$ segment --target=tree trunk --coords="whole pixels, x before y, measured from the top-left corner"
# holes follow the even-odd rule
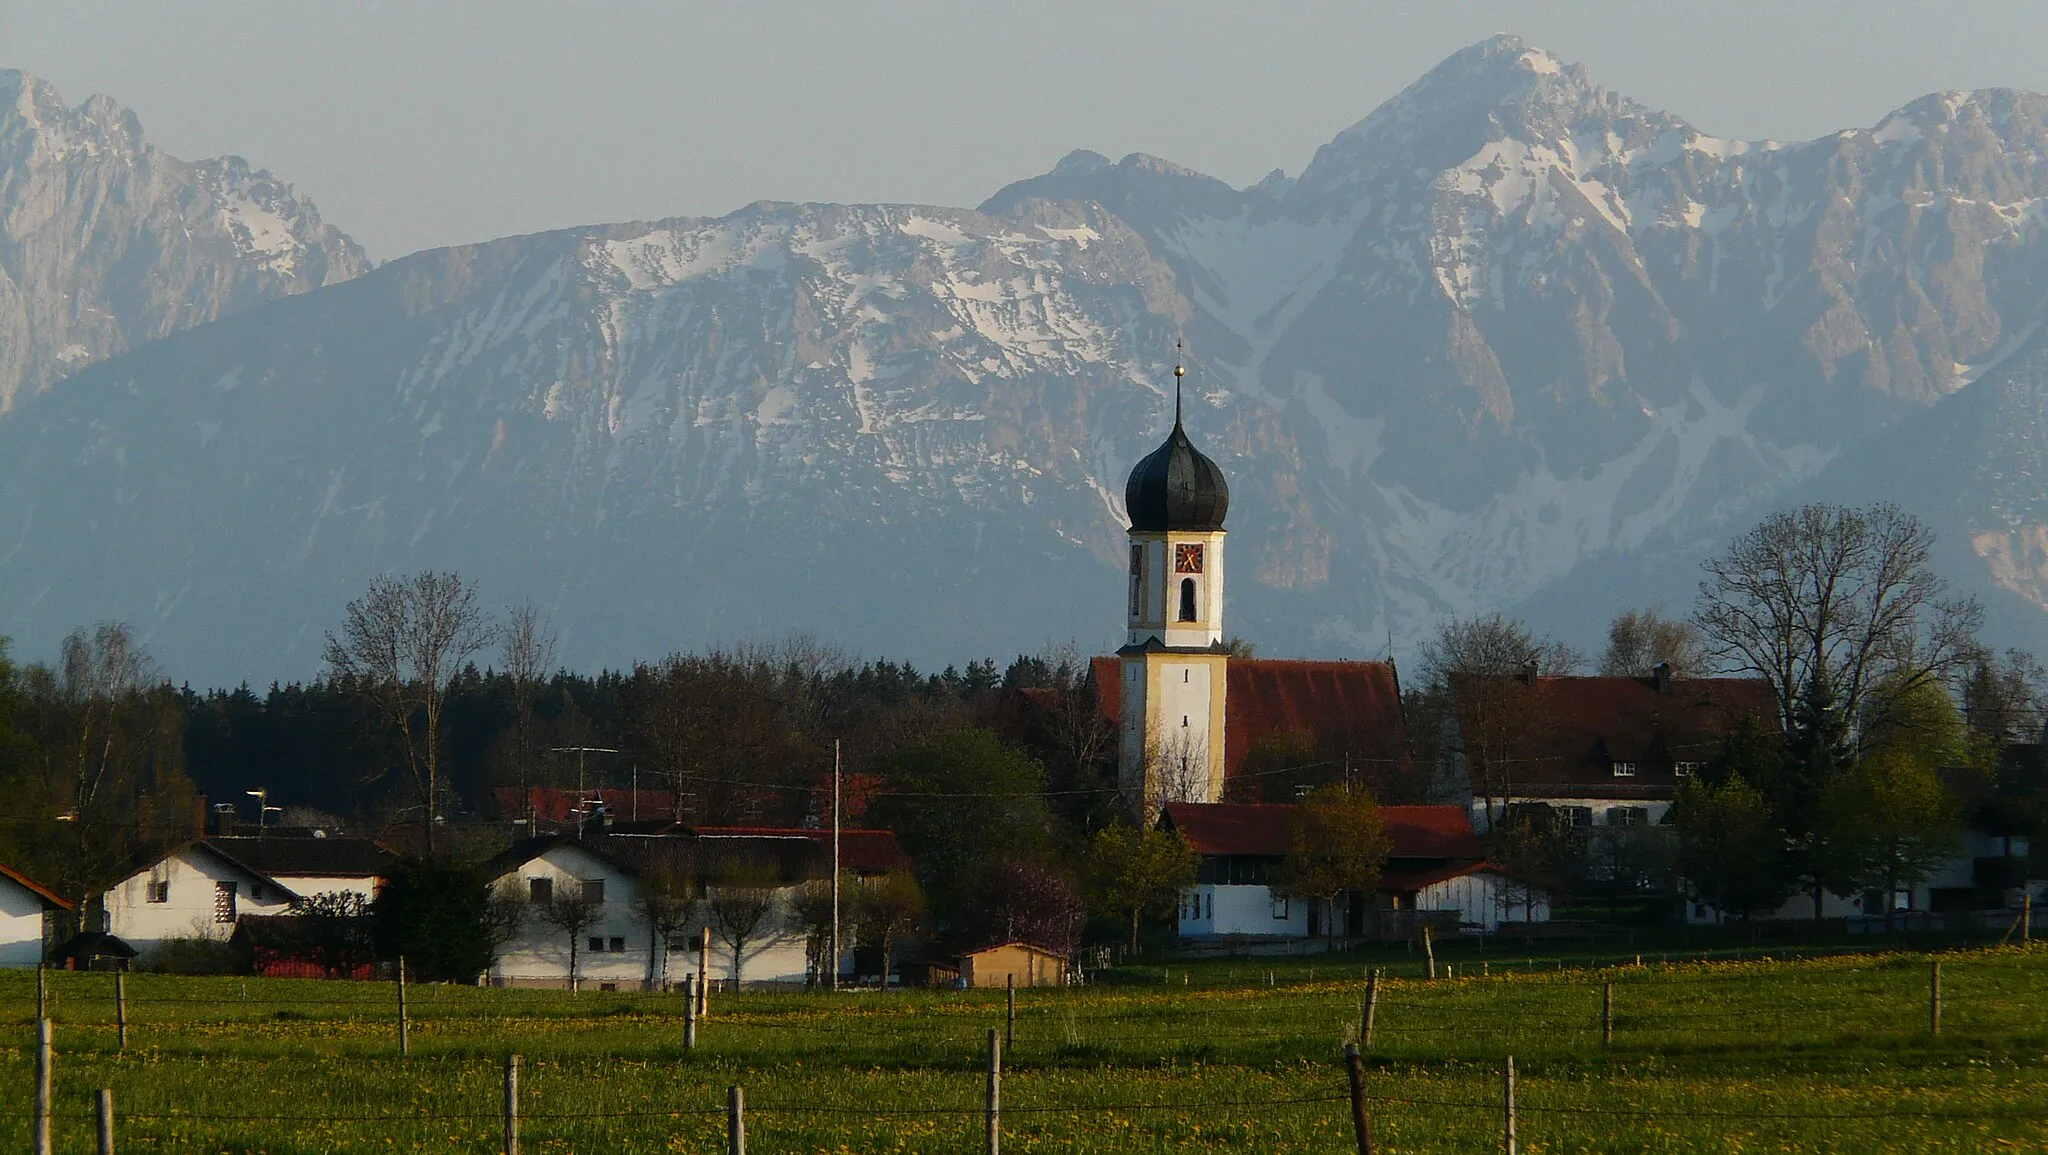
[[[1133,907],[1130,913],[1130,948],[1135,956],[1138,947],[1140,928],[1140,908]]]
[[[580,928],[570,932],[571,957],[569,971],[569,987],[572,993],[578,993],[580,989],[578,974]]]

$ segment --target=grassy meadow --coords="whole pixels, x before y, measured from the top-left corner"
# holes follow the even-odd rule
[[[58,1151],[93,1151],[92,1091],[113,1088],[120,1151],[241,1152],[489,1152],[499,1150],[503,1057],[522,1054],[523,1152],[722,1152],[726,1087],[745,1086],[750,1152],[960,1152],[980,1150],[987,1030],[1003,1025],[1003,992],[767,993],[715,994],[695,1052],[684,1050],[680,995],[411,987],[411,1057],[399,1056],[392,984],[130,976],[128,1049],[117,1048],[111,975],[52,974]],[[1500,1151],[1503,1057],[1514,1055],[1522,1152],[2038,1151],[2048,1147],[2048,951],[2007,948],[1949,953],[1573,965],[1533,960],[1459,961],[1456,976],[1426,982],[1407,964],[1382,983],[1366,1065],[1375,1134],[1384,1153]],[[1004,1058],[1005,1152],[1336,1152],[1352,1150],[1341,1046],[1357,1037],[1364,963],[1326,959],[1125,969],[1086,989],[1020,991],[1016,1042]],[[0,1115],[0,1148],[27,1150],[33,1057],[34,974],[0,974],[0,1085],[13,1090]],[[1929,958],[1942,960],[1942,1033],[1928,1032]],[[1615,988],[1614,1043],[1601,1042],[1602,985]]]

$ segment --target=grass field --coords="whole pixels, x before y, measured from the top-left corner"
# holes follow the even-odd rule
[[[93,1151],[92,1090],[113,1088],[121,1151],[307,1152],[498,1151],[503,1058],[521,1052],[524,1152],[722,1151],[726,1087],[746,1087],[750,1152],[959,1152],[980,1150],[987,1029],[1003,1024],[1003,992],[716,995],[696,1052],[683,1050],[680,995],[485,990],[414,985],[410,1059],[397,1054],[393,985],[131,976],[128,1050],[117,1049],[111,976],[52,974],[50,1005],[56,1036],[57,1151]],[[1942,954],[1943,1032],[1928,1032],[1929,955],[1899,954],[1568,969],[1460,961],[1457,978],[1383,980],[1366,1067],[1375,1134],[1386,1153],[1500,1151],[1503,1058],[1514,1055],[1523,1152],[2034,1151],[2048,1149],[2048,951],[2005,949]],[[1020,992],[1016,1043],[1005,1057],[1003,1132],[1007,1152],[1338,1152],[1352,1150],[1341,1046],[1357,1034],[1363,965],[1305,960],[1275,967],[1243,961],[1128,971],[1082,990]],[[12,1090],[0,1118],[0,1147],[27,1151],[33,1056],[34,974],[0,975],[0,1085]],[[1615,1042],[1601,1043],[1602,985],[1615,987]]]

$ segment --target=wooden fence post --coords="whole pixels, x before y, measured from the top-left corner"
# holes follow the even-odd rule
[[[115,990],[117,1035],[118,1049],[124,1051],[127,1045],[128,1027],[125,992],[125,972],[117,971],[115,975]]]
[[[401,1056],[409,1056],[409,1032],[405,957],[401,954],[398,958],[397,975],[398,1017],[398,1038]]]
[[[47,1018],[47,989],[46,968],[44,964],[39,961],[36,971],[36,1019],[41,1020]]]
[[[1603,988],[1602,1033],[1603,1046],[1611,1046],[1613,1041],[1613,1020],[1614,984],[1610,981],[1605,983]]]
[[[986,1124],[985,1155],[999,1155],[1001,1134],[1000,1121],[1000,1096],[1002,1051],[1001,1040],[997,1031],[991,1028],[988,1032],[988,1058],[986,1100]]]
[[[728,1155],[745,1155],[746,1147],[744,1115],[744,1098],[742,1086],[734,1085],[729,1088],[727,1111],[728,1135]]]
[[[519,1075],[521,1063],[521,1055],[514,1053],[507,1056],[504,1069],[503,1118],[503,1143],[504,1155],[519,1155]]]
[[[697,1045],[698,1022],[697,1009],[697,996],[695,976],[686,974],[684,989],[685,993],[684,1024],[684,1044],[686,1050],[694,1050]]]
[[[1358,1155],[1375,1155],[1365,1097],[1363,1066],[1359,1048],[1356,1044],[1347,1044],[1345,1048],[1353,1126]]]
[[[2023,947],[2030,943],[2031,931],[2031,891],[2023,891],[2021,917],[2021,932],[2020,936]]]
[[[702,1019],[708,1015],[708,989],[711,930],[708,925],[702,929],[699,944],[697,982],[698,1017]]]
[[[1515,1070],[1513,1058],[1510,1054],[1506,1059],[1504,1084],[1505,1144],[1506,1155],[1518,1155],[1516,1128],[1515,1090],[1516,1083]]]
[[[97,1155],[114,1155],[115,1148],[114,1135],[114,1119],[112,1093],[110,1088],[101,1088],[96,1092]]]
[[[34,1071],[35,1084],[32,1122],[33,1150],[36,1155],[51,1155],[52,1062],[52,1025],[47,1018],[38,1018],[36,1029],[36,1049]]]
[[[1375,968],[1369,973],[1364,1007],[1362,1013],[1360,1036],[1361,1048],[1371,1049],[1375,1022],[1379,983],[1379,969]]]
[[[1014,1050],[1014,1035],[1016,1019],[1016,991],[1014,973],[1006,974],[1006,1014],[1004,1038],[1005,1049]]]
[[[1941,963],[1937,960],[1930,963],[1929,1012],[1929,1027],[1931,1035],[1939,1036],[1941,1029]]]
[[[1423,925],[1422,939],[1425,952],[1427,969],[1427,977],[1431,980],[1437,979],[1437,966],[1433,950],[1433,925],[1425,921]]]

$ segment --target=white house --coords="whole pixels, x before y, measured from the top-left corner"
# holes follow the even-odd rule
[[[44,961],[48,919],[54,912],[73,910],[73,905],[50,890],[9,867],[0,864],[0,967],[15,968],[35,967]]]
[[[1774,731],[1779,723],[1770,684],[1754,678],[1679,678],[1662,666],[1650,677],[1539,677],[1533,667],[1524,676],[1467,676],[1454,681],[1455,706],[1442,745],[1444,763],[1436,768],[1438,796],[1467,803],[1475,830],[1485,832],[1511,808],[1543,806],[1570,829],[1655,826],[1664,820],[1681,783],[1718,754],[1725,736],[1748,718]]]
[[[197,840],[174,849],[156,861],[134,871],[107,888],[100,897],[108,932],[143,953],[167,940],[196,938],[224,941],[232,935],[238,918],[244,914],[274,915],[287,913],[298,894],[275,878],[249,866],[211,841]]]
[[[821,830],[748,827],[689,827],[657,821],[585,835],[555,834],[524,840],[493,860],[494,891],[524,904],[527,914],[494,961],[488,979],[493,985],[563,987],[570,985],[571,941],[557,899],[578,895],[588,900],[590,921],[575,930],[574,961],[578,985],[620,989],[652,989],[677,984],[696,970],[704,926],[711,925],[708,978],[722,985],[803,985],[811,978],[808,934],[795,918],[794,901],[804,882],[830,875],[830,833]],[[774,883],[769,914],[743,944],[739,960],[713,909],[719,892],[714,879],[721,866],[734,860],[761,867]],[[650,864],[669,854],[688,864],[687,875],[696,882],[691,917],[668,943],[658,941],[643,903],[643,877]],[[893,835],[886,831],[846,830],[841,835],[841,868],[857,875],[882,873],[904,864]],[[854,955],[850,929],[841,952],[841,973],[846,973]]]
[[[206,840],[207,844],[289,888],[293,893],[306,898],[324,894],[355,894],[366,902],[373,900],[395,863],[397,858],[373,838],[333,836],[320,832],[274,831],[260,835],[215,836]]]
[[[1901,887],[1892,897],[1892,923],[1899,929],[1924,929],[1931,919],[1968,920],[1972,924],[1997,925],[2011,919],[2021,906],[2024,893],[2043,898],[2048,879],[2028,877],[2029,840],[1974,829],[1967,830],[1954,854],[1927,877]],[[1852,930],[1882,930],[1887,915],[1882,889],[1851,895],[1823,891],[1820,918],[1846,921]],[[1791,895],[1776,908],[1754,913],[1756,919],[1784,921],[1806,920],[1815,917],[1813,893],[1808,891]],[[1684,909],[1687,923],[1706,925],[1726,921],[1723,914],[1707,904],[1688,901]]]
[[[1548,921],[1549,898],[1541,889],[1519,884],[1486,860],[1466,810],[1460,806],[1387,806],[1380,809],[1393,846],[1376,895],[1353,895],[1333,913],[1326,899],[1288,895],[1273,885],[1273,876],[1288,853],[1293,805],[1168,803],[1161,816],[1160,828],[1178,831],[1202,857],[1197,883],[1184,897],[1178,922],[1180,936],[1190,940],[1315,938],[1329,933],[1328,918],[1339,918],[1338,936],[1371,935],[1388,922],[1386,912],[1452,914],[1460,925],[1490,932],[1504,922]]]

